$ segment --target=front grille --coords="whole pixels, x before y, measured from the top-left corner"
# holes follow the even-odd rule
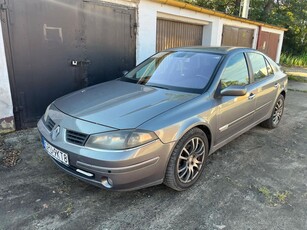
[[[55,124],[55,122],[48,116],[46,121],[45,124],[48,130],[50,131],[54,128]]]
[[[77,131],[66,130],[66,141],[70,143],[76,144],[77,145],[81,145],[83,146],[87,140],[88,136],[87,134],[76,132]]]

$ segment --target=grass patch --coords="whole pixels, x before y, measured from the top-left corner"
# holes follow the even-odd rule
[[[290,91],[298,92],[307,93],[307,90],[303,90],[291,89],[287,89]]]
[[[258,191],[264,196],[266,203],[267,203],[271,206],[273,206],[275,207],[282,204],[285,204],[290,193],[291,192],[285,191],[282,192],[278,191],[275,193],[271,192],[267,187],[264,186],[259,188],[258,187]]]
[[[296,56],[290,54],[282,53],[280,59],[280,63],[287,66],[292,66],[307,67],[307,54],[303,54]]]
[[[300,82],[307,83],[307,78],[305,77],[296,76],[292,75],[288,75],[288,79],[294,81]]]

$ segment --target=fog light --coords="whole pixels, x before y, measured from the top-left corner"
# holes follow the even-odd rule
[[[113,186],[113,182],[110,178],[106,177],[102,177],[101,179],[101,183],[104,187],[108,188],[112,188]]]

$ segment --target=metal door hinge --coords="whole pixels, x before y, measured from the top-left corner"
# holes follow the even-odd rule
[[[25,108],[22,106],[14,106],[14,113],[16,113],[21,111]]]

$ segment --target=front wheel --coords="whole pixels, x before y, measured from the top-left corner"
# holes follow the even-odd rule
[[[277,127],[281,120],[283,114],[284,108],[284,96],[281,94],[280,94],[277,99],[273,109],[273,111],[270,118],[261,123],[261,127],[262,126],[266,128],[272,129]]]
[[[178,191],[182,191],[187,189],[193,185],[197,181],[203,170],[206,159],[208,155],[208,140],[206,135],[201,129],[197,128],[193,128],[182,137],[178,142],[173,151],[168,164],[165,177],[164,184],[173,189]]]

